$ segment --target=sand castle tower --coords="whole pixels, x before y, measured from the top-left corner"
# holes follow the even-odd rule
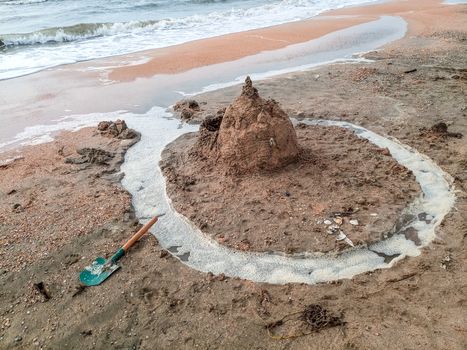
[[[260,97],[257,90],[253,87],[251,79],[247,77],[240,96],[226,109],[221,122],[217,137],[216,147],[218,154],[218,160],[235,173],[246,173],[261,170],[273,170],[284,166],[296,160],[299,153],[296,134],[293,126],[287,115],[274,100],[266,100]]]

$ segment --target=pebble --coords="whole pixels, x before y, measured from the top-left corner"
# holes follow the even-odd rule
[[[20,336],[16,336],[14,340],[16,342],[21,342],[22,341],[22,337]]]
[[[375,217],[379,215],[376,213],[371,213],[370,216],[371,216]]]
[[[331,225],[332,222],[329,220],[324,220],[324,224],[327,225]]]
[[[342,225],[343,221],[343,219],[341,217],[337,217],[333,219],[336,224],[341,225]]]
[[[332,235],[338,233],[339,227],[338,225],[334,224],[330,226],[329,225],[327,232],[327,233]]]
[[[354,219],[353,219],[349,221],[350,224],[356,226],[360,225],[359,224],[358,220]]]

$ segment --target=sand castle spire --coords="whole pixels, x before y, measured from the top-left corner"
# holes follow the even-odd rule
[[[242,95],[245,96],[252,97],[259,96],[257,89],[253,87],[252,81],[250,77],[248,75],[245,80],[245,82],[242,88]]]

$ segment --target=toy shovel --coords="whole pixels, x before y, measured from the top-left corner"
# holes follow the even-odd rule
[[[102,257],[97,257],[90,266],[87,266],[80,274],[79,278],[82,283],[87,286],[95,286],[100,284],[110,276],[110,275],[121,267],[116,263],[120,258],[124,256],[130,247],[134,245],[157,221],[159,217],[165,214],[160,214],[153,218],[147,223],[116,252],[109,260]]]

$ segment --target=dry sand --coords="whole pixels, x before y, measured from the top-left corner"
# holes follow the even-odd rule
[[[334,65],[269,80],[257,85],[261,94],[279,100],[289,115],[349,120],[378,132],[396,137],[430,157],[455,178],[455,185],[458,190],[456,207],[439,227],[437,240],[418,257],[406,259],[390,269],[360,275],[350,280],[312,286],[295,284],[278,286],[213,276],[191,270],[159,247],[152,236],[144,238],[122,262],[125,267],[100,287],[87,289],[76,295],[77,273],[99,253],[110,252],[135,230],[128,196],[112,178],[94,176],[107,169],[93,166],[73,174],[62,174],[66,168],[79,169],[79,165],[64,165],[62,156],[56,154],[64,143],[71,152],[93,136],[90,128],[75,135],[68,134],[52,143],[24,150],[23,158],[0,170],[1,184],[0,205],[3,215],[0,225],[2,260],[13,262],[1,268],[0,277],[0,348],[91,349],[445,349],[465,349],[467,345],[467,274],[466,267],[467,219],[467,149],[466,140],[420,131],[440,121],[446,121],[451,131],[467,134],[466,69],[466,6],[436,6],[429,11],[440,15],[430,18],[423,9],[405,15],[412,29],[410,36],[380,51],[368,54],[376,61],[368,64]],[[303,311],[308,304],[320,304],[345,322],[344,326],[332,327],[306,336],[281,340],[271,338],[265,326],[291,313]],[[59,225],[49,225],[46,231],[42,225],[28,225],[27,232],[13,232],[35,217],[48,222],[73,222],[76,227],[84,227],[83,232],[73,231],[66,240],[60,240],[64,229]],[[196,98],[205,101],[214,111],[228,103],[238,94],[238,88],[232,88]],[[289,336],[296,335],[304,323],[297,319],[273,330]],[[104,211],[88,227],[81,218],[84,212],[88,218],[105,203]],[[42,281],[52,297],[48,301],[32,286]],[[22,204],[23,212],[13,213],[13,205]],[[406,4],[432,4],[432,1],[411,1]],[[67,196],[64,200],[59,186],[65,186]],[[102,198],[93,198],[97,188]],[[79,194],[89,193],[84,200]],[[11,239],[16,245],[6,245]]]

